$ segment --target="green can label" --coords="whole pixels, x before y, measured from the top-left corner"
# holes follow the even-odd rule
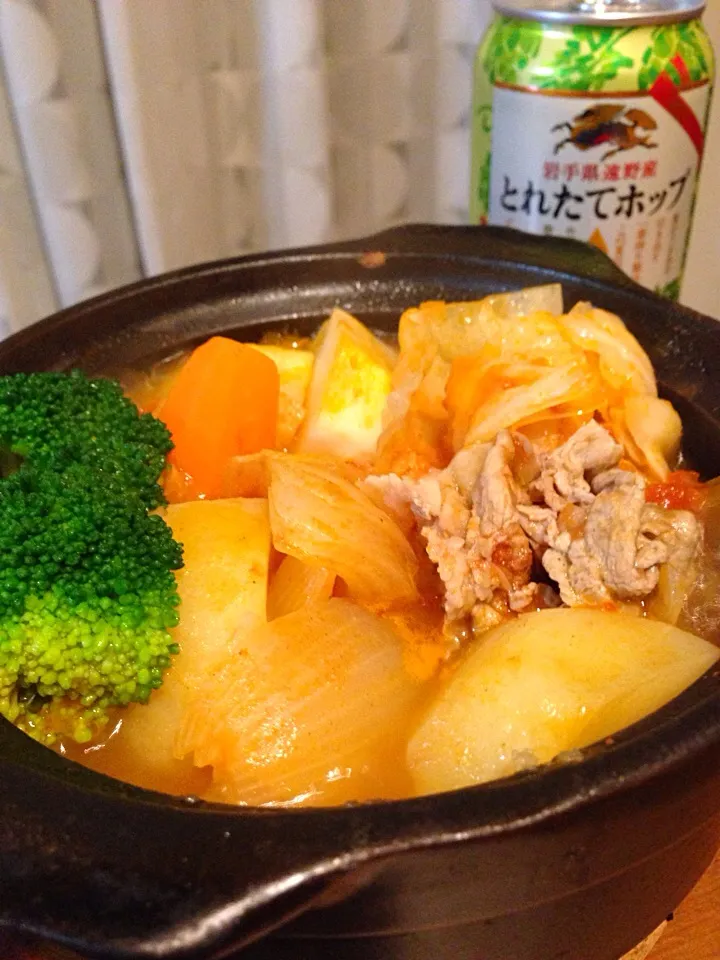
[[[678,296],[688,242],[712,86],[713,60],[709,39],[698,21],[677,25],[621,29],[588,26],[556,27],[498,16],[478,52],[474,103],[472,221],[515,227],[528,232],[573,237],[595,244],[639,283],[671,296]]]

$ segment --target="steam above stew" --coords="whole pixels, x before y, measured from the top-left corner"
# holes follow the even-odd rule
[[[179,623],[169,630],[178,651],[147,702],[112,709],[87,744],[60,737],[59,749],[78,760],[140,785],[239,804],[327,804],[402,797],[447,790],[511,775],[604,739],[662,706],[701,676],[718,658],[719,611],[713,606],[720,575],[720,488],[678,468],[682,426],[672,405],[659,397],[651,361],[618,317],[582,302],[565,313],[559,286],[494,295],[472,303],[428,302],[402,313],[396,345],[378,337],[346,312],[336,309],[312,339],[246,345],[217,336],[181,358],[126,378],[126,395],[169,427],[174,445],[161,480],[168,503],[158,511],[183,547],[184,566],[177,571]]]

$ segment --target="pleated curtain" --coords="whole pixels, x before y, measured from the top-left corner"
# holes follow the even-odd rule
[[[373,232],[407,220],[467,221],[470,89],[473,52],[490,14],[489,0],[0,0],[0,321],[3,333],[16,330],[53,310],[141,277],[196,262],[259,250],[315,243]]]
[[[364,235],[407,221],[467,222],[472,61],[474,50],[491,15],[491,0],[0,0],[0,336],[19,329],[53,310],[146,275],[225,256]],[[720,181],[720,100],[717,96],[685,299],[717,313],[717,272],[706,268],[720,256],[715,199]],[[706,18],[720,36],[720,11],[712,0]]]

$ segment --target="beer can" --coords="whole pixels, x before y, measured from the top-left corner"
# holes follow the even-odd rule
[[[706,3],[702,0],[494,0],[496,14],[478,50],[475,68],[472,129],[471,221],[509,226],[533,233],[573,237],[596,245],[638,282],[669,297],[679,297],[704,146],[714,75],[714,57],[711,43],[700,19]]]

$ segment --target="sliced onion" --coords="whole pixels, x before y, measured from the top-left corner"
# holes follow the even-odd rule
[[[431,793],[496,779],[547,761],[561,753],[597,742],[660,708],[703,674],[720,656],[715,646],[667,624],[621,613],[577,608],[550,610],[524,615],[484,635],[482,643],[472,647],[435,701],[409,742],[408,761],[418,792]]]
[[[336,575],[321,567],[309,565],[294,557],[286,556],[282,560],[271,580],[268,592],[268,619],[273,620],[316,602],[330,599],[336,579]]]
[[[345,478],[341,470],[332,468],[324,462],[290,455],[277,454],[270,458],[270,486],[269,493],[270,521],[274,546],[280,552],[294,557],[309,565],[329,570],[344,580],[352,597],[376,603],[410,600],[417,595],[415,580],[417,562],[411,546],[396,523],[363,492]]]
[[[332,599],[286,615],[248,634],[241,653],[228,659],[210,679],[179,733],[179,750],[193,752],[196,764],[213,767],[215,796],[236,803],[296,802],[312,798],[314,803],[335,803],[374,795],[380,780],[383,748],[406,733],[421,687],[403,667],[402,644],[389,623],[345,599]]]

